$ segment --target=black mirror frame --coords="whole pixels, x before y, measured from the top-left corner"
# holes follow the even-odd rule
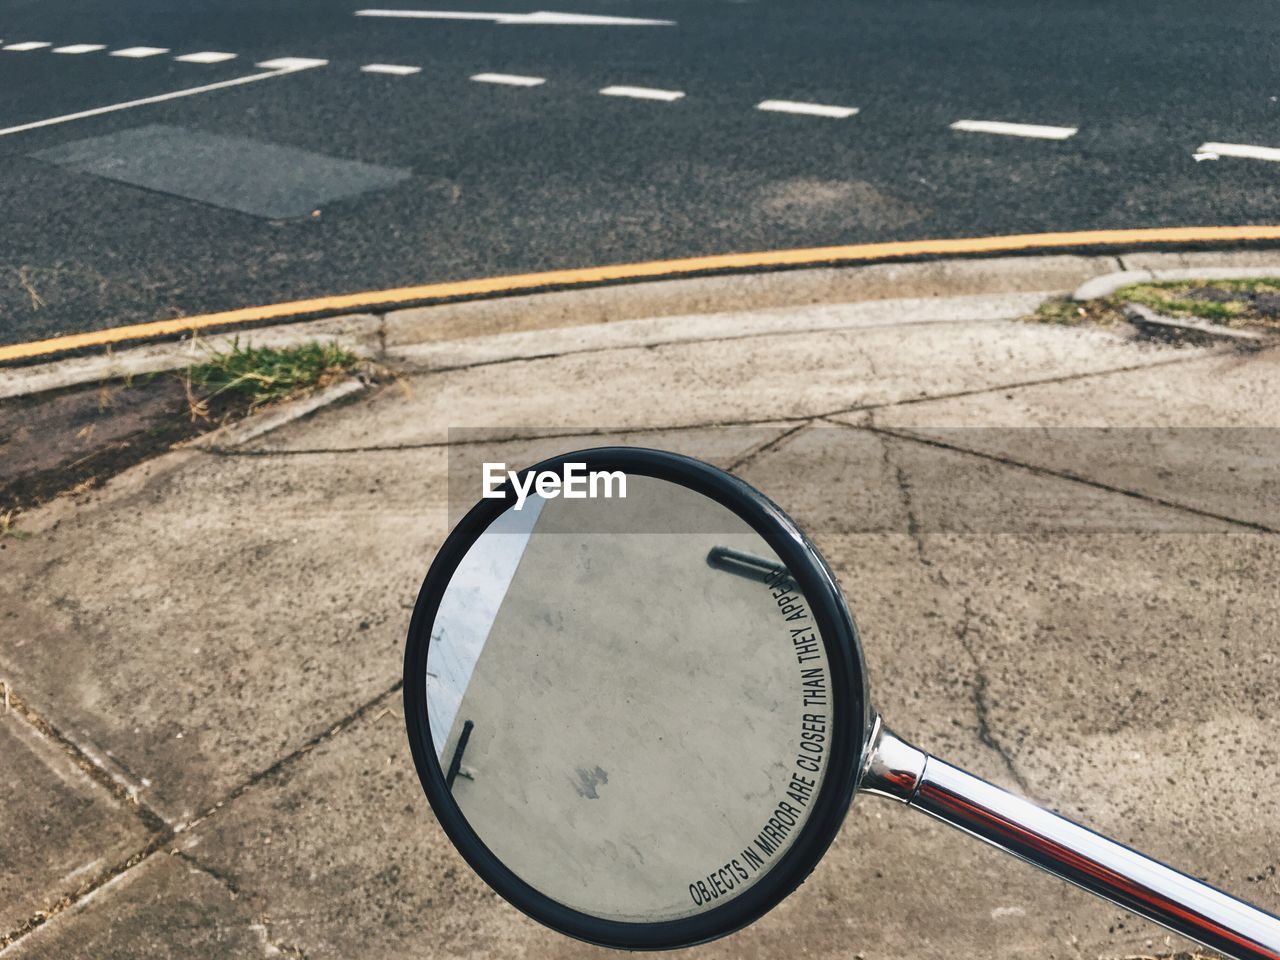
[[[420,590],[409,629],[404,665],[403,696],[408,737],[418,776],[440,825],[469,865],[502,897],[531,918],[566,935],[601,946],[634,950],[674,949],[703,943],[726,935],[754,922],[792,893],[814,869],[837,834],[850,805],[867,750],[872,718],[857,630],[832,572],[807,538],[783,511],[758,491],[728,473],[697,460],[664,451],[635,447],[600,447],[550,458],[521,472],[559,470],[566,462],[585,463],[589,470],[615,470],[675,482],[719,502],[753,527],[783,561],[809,604],[826,647],[832,687],[832,736],[825,775],[810,815],[791,846],[759,881],[736,897],[704,913],[669,921],[638,923],[602,919],[574,910],[545,896],[510,871],[481,841],[450,796],[428,729],[425,678],[431,628],[449,580],[472,544],[515,500],[509,483],[504,498],[483,499],[471,509],[444,541]]]

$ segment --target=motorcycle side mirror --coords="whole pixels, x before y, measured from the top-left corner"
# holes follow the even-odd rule
[[[470,510],[443,544],[421,590],[409,631],[404,680],[406,723],[418,775],[438,820],[463,857],[492,888],[527,915],[569,936],[615,948],[658,949],[688,946],[726,935],[764,915],[803,882],[833,841],[856,791],[887,797],[936,817],[1155,922],[1240,960],[1280,960],[1280,920],[933,757],[895,737],[870,707],[857,630],[833,574],[810,542],[782,510],[746,483],[709,465],[670,453],[636,448],[597,448],[550,459],[526,470]]]

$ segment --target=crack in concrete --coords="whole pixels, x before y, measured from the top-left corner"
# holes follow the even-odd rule
[[[931,566],[932,562],[926,557],[919,523],[915,514],[912,499],[910,483],[907,478],[905,471],[900,465],[893,465],[895,477],[907,516],[908,532],[916,546],[917,553],[922,563],[927,566]],[[888,464],[888,450],[886,444],[886,464]]]
[[[1145,364],[1130,364],[1098,370],[986,386],[946,393],[933,394],[878,403],[860,404],[827,412],[818,416],[828,418],[862,412],[892,409],[901,406],[910,406],[942,400],[967,398],[1037,386],[1064,384],[1117,374],[1139,372],[1231,355],[1237,352],[1231,347],[1206,348],[1192,356],[1174,357]],[[1255,351],[1249,356],[1258,356]]]
[[[726,467],[726,471],[733,472],[739,470],[765,453],[775,449],[799,432],[812,425],[815,420],[807,420],[786,429],[783,433],[776,437],[757,445],[740,456]]]
[[[882,450],[882,459],[885,469],[891,472],[896,482],[901,502],[906,515],[908,533],[914,543],[919,560],[925,567],[932,567],[933,563],[926,554],[921,528],[915,512],[910,482],[903,467],[893,461],[891,454],[891,446],[887,437],[883,434],[871,431],[880,442]],[[840,425],[849,428],[848,424]]]
[[[1036,799],[1028,783],[1017,768],[1013,758],[996,739],[989,721],[990,711],[987,696],[989,680],[970,638],[971,626],[975,616],[970,599],[966,597],[964,603],[964,616],[954,633],[973,666],[973,679],[970,685],[977,723],[978,740],[998,756],[1024,796]],[[923,537],[913,507],[910,482],[903,468],[892,461],[888,439],[892,434],[870,426],[858,427],[833,421],[836,425],[851,429],[866,429],[881,439],[884,465],[893,472],[907,515],[909,532],[922,565],[929,568],[929,577],[942,588],[950,588],[950,583],[943,570],[928,557]]]
[[[863,429],[895,438],[986,460],[1030,472],[1036,475],[1070,481],[1103,491],[1205,518],[1238,526],[1258,532],[1276,534],[1280,530],[1255,521],[1245,520],[1207,510],[1139,491],[1116,486],[1066,471],[1061,471],[1023,462],[1009,457],[948,443],[937,439],[889,428],[869,425],[858,427],[844,424],[853,429]]]
[[[316,747],[334,738],[346,728],[362,719],[380,705],[384,700],[400,691],[404,685],[402,679],[364,703],[268,766],[254,773],[201,814],[175,828],[175,832],[185,833],[202,824],[225,806],[242,796],[256,785],[273,776]]]
[[[240,889],[233,879],[223,872],[201,862],[193,855],[186,850],[175,849],[170,854],[179,857],[195,869],[206,874],[227,890],[233,900],[238,899],[240,895]]]
[[[1024,796],[1035,799],[1029,785],[1017,768],[1012,756],[1000,743],[994,735],[989,721],[990,711],[987,695],[989,680],[974,647],[970,636],[971,626],[975,617],[970,598],[966,597],[964,601],[964,617],[955,632],[958,641],[969,657],[974,667],[974,678],[972,686],[972,694],[978,726],[977,732],[980,742],[999,757]]]
[[[240,900],[241,889],[234,879],[225,872],[201,861],[188,851],[174,849],[171,854],[180,858],[192,868],[208,876],[225,889],[233,901]],[[260,936],[269,956],[285,956],[305,960],[306,955],[302,948],[272,938],[270,929],[271,921],[269,917],[263,916],[250,927]]]

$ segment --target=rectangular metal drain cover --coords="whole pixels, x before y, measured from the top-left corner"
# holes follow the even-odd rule
[[[296,148],[265,143],[242,137],[211,134],[177,127],[156,124],[73,142],[30,154],[35,158],[77,171],[273,220],[306,216],[325,203],[392,186],[410,177],[412,171],[334,158]]]

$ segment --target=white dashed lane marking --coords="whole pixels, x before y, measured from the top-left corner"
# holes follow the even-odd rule
[[[1079,128],[976,120],[961,120],[950,124],[950,128],[958,131],[973,132],[1043,139],[1064,140],[1078,133]]]
[[[671,90],[621,85],[604,87],[598,92],[602,95],[633,98],[669,102],[677,100],[685,96],[684,92]]]
[[[210,64],[225,62],[236,58],[237,54],[228,52],[210,51],[200,51],[173,57],[176,61],[189,63]]]
[[[422,67],[416,66],[375,63],[371,63],[360,67],[361,71],[366,73],[402,76],[412,75],[421,72]]]
[[[2,129],[0,136],[246,83],[277,75],[326,65],[329,61],[315,58],[281,57],[255,64],[273,73],[257,74]],[[537,14],[495,14],[464,11],[361,10],[356,15],[440,19],[489,20],[499,22],[596,22],[667,23],[663,21],[631,21],[627,19],[541,12]],[[1064,141],[1079,133],[1076,127],[965,119],[950,123],[949,128],[956,131]],[[756,103],[755,110],[845,120],[860,113],[860,108],[795,100],[767,99]],[[1225,157],[1280,162],[1280,147],[1214,142],[1202,143],[1192,155],[1197,162]],[[0,39],[0,51],[25,52],[44,50],[63,55],[81,55],[108,50],[104,44],[76,43],[55,47],[49,41],[22,41],[5,44]],[[673,103],[687,96],[684,91],[626,85],[611,85],[597,91],[602,95]],[[469,76],[473,82],[531,88],[548,82],[545,77],[483,71]],[[174,61],[196,64],[214,64],[235,60],[239,55],[226,51],[197,51],[173,56]],[[359,69],[366,73],[408,77],[422,72],[421,66],[370,62]],[[109,56],[130,59],[144,59],[172,52],[168,47],[133,46],[109,51]]]
[[[828,105],[804,102],[784,100],[765,100],[757,104],[758,110],[769,112],[782,112],[803,115],[843,119],[859,113],[858,108]]]
[[[324,66],[330,62],[325,59],[319,59],[295,57],[282,57],[256,63],[256,67],[283,72],[288,72]]]
[[[478,73],[469,77],[473,81],[486,83],[528,87],[540,85],[546,83],[545,78],[501,73]]]
[[[1219,157],[1227,157],[1262,160],[1280,162],[1280,148],[1240,144],[1213,142],[1206,142],[1200,146],[1196,152],[1198,159],[1215,159]],[[1207,154],[1213,156],[1202,156]]]
[[[170,52],[168,48],[164,48],[141,46],[137,46],[111,51],[109,55],[115,57],[121,57],[133,59],[138,59],[150,57]]]

